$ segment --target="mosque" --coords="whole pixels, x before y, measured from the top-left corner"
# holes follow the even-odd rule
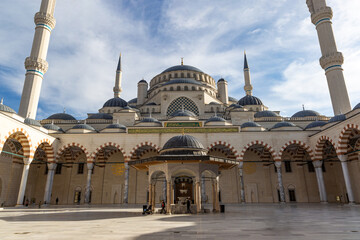
[[[127,101],[121,98],[122,69],[120,56],[116,72],[114,94],[96,113],[88,113],[87,119],[76,119],[68,113],[56,113],[40,121],[35,120],[42,80],[48,68],[46,57],[51,33],[56,23],[54,18],[55,0],[42,0],[40,10],[35,16],[35,34],[31,54],[25,61],[26,74],[22,97],[18,113],[1,102],[0,107],[0,202],[2,206],[18,206],[35,203],[67,205],[86,204],[158,204],[164,199],[168,212],[182,212],[184,200],[191,199],[193,211],[220,210],[220,204],[253,203],[360,203],[360,165],[359,160],[360,140],[360,104],[351,109],[342,69],[343,55],[337,49],[331,23],[333,13],[324,0],[307,0],[312,22],[316,27],[322,54],[320,62],[328,81],[334,116],[328,117],[312,110],[303,110],[285,118],[277,111],[272,111],[257,97],[252,94],[250,70],[246,55],[244,55],[244,94],[232,97],[228,96],[228,82],[224,79],[215,79],[196,67],[183,64],[167,68],[149,81],[144,80],[138,81],[137,98]]]

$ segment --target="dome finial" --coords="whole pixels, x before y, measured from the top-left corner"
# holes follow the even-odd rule
[[[181,57],[181,65],[184,65],[183,59],[184,61],[184,57]]]
[[[0,103],[2,106],[3,104],[3,102],[4,98],[2,96]]]
[[[303,111],[305,111],[305,107],[303,103],[302,105]]]
[[[63,113],[66,113],[66,108],[64,106],[63,110]]]

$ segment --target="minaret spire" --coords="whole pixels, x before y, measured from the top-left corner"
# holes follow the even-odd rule
[[[120,54],[117,68],[116,73],[115,85],[113,89],[115,98],[119,98],[122,91],[121,84],[122,78],[122,74],[121,57],[121,52]]]
[[[336,116],[342,112],[345,113],[351,111],[351,107],[343,73],[342,65],[344,61],[344,58],[341,52],[338,52],[335,39],[333,32],[331,18],[332,20],[333,14],[332,9],[326,5],[326,0],[306,0],[310,12],[312,22],[316,27],[322,55],[320,59],[320,66],[324,69],[327,80],[334,113]]]
[[[35,16],[34,20],[36,25],[34,38],[30,57],[26,58],[25,63],[26,75],[21,100],[19,110],[19,115],[25,118],[29,116],[30,118],[35,119],[39,100],[42,82],[44,75],[48,69],[48,64],[46,60],[48,49],[51,32],[54,28],[56,23],[54,15],[56,0],[42,0],[40,10]]]
[[[246,53],[244,50],[244,74],[245,84],[244,88],[246,95],[252,95],[252,90],[253,88],[251,84],[250,69],[248,65],[247,56],[246,57]]]

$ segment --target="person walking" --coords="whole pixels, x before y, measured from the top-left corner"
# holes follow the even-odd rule
[[[161,202],[161,209],[160,213],[162,214],[162,213],[166,214],[165,205],[165,203],[163,199]]]
[[[191,208],[190,210],[191,205],[191,201],[190,198],[188,198],[186,203],[187,205],[187,213],[191,213]]]
[[[59,199],[57,196],[56,201],[56,205],[58,205]]]

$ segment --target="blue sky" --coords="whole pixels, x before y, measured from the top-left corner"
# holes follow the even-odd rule
[[[229,82],[229,95],[238,99],[244,96],[243,83],[243,50],[247,52],[254,89],[253,94],[261,99],[271,110],[280,111],[283,116],[290,116],[301,109],[303,103],[306,109],[312,109],[329,116],[333,114],[325,76],[318,61],[321,55],[315,28],[311,23],[305,0],[252,0],[199,1],[153,0],[126,1],[104,0],[62,0],[57,2],[55,13],[57,25],[52,33],[48,55],[49,69],[44,78],[37,119],[43,119],[54,113],[61,112],[65,109],[79,119],[85,118],[87,113],[97,112],[102,106],[104,102],[113,96],[112,90],[119,53],[122,53],[123,71],[122,98],[129,100],[136,97],[137,83],[142,78],[148,80],[167,68],[180,63],[180,58],[184,57],[185,64],[196,66],[216,79],[223,77]],[[34,31],[33,15],[39,10],[41,0],[1,0],[0,6],[0,96],[4,98],[4,103],[18,111],[25,73],[23,62],[30,53]],[[355,23],[360,22],[360,1],[344,1],[328,0],[328,5],[332,7],[334,12],[333,25],[338,48],[345,56],[344,72],[352,106],[360,102],[360,85],[357,71],[360,60],[360,30]]]

